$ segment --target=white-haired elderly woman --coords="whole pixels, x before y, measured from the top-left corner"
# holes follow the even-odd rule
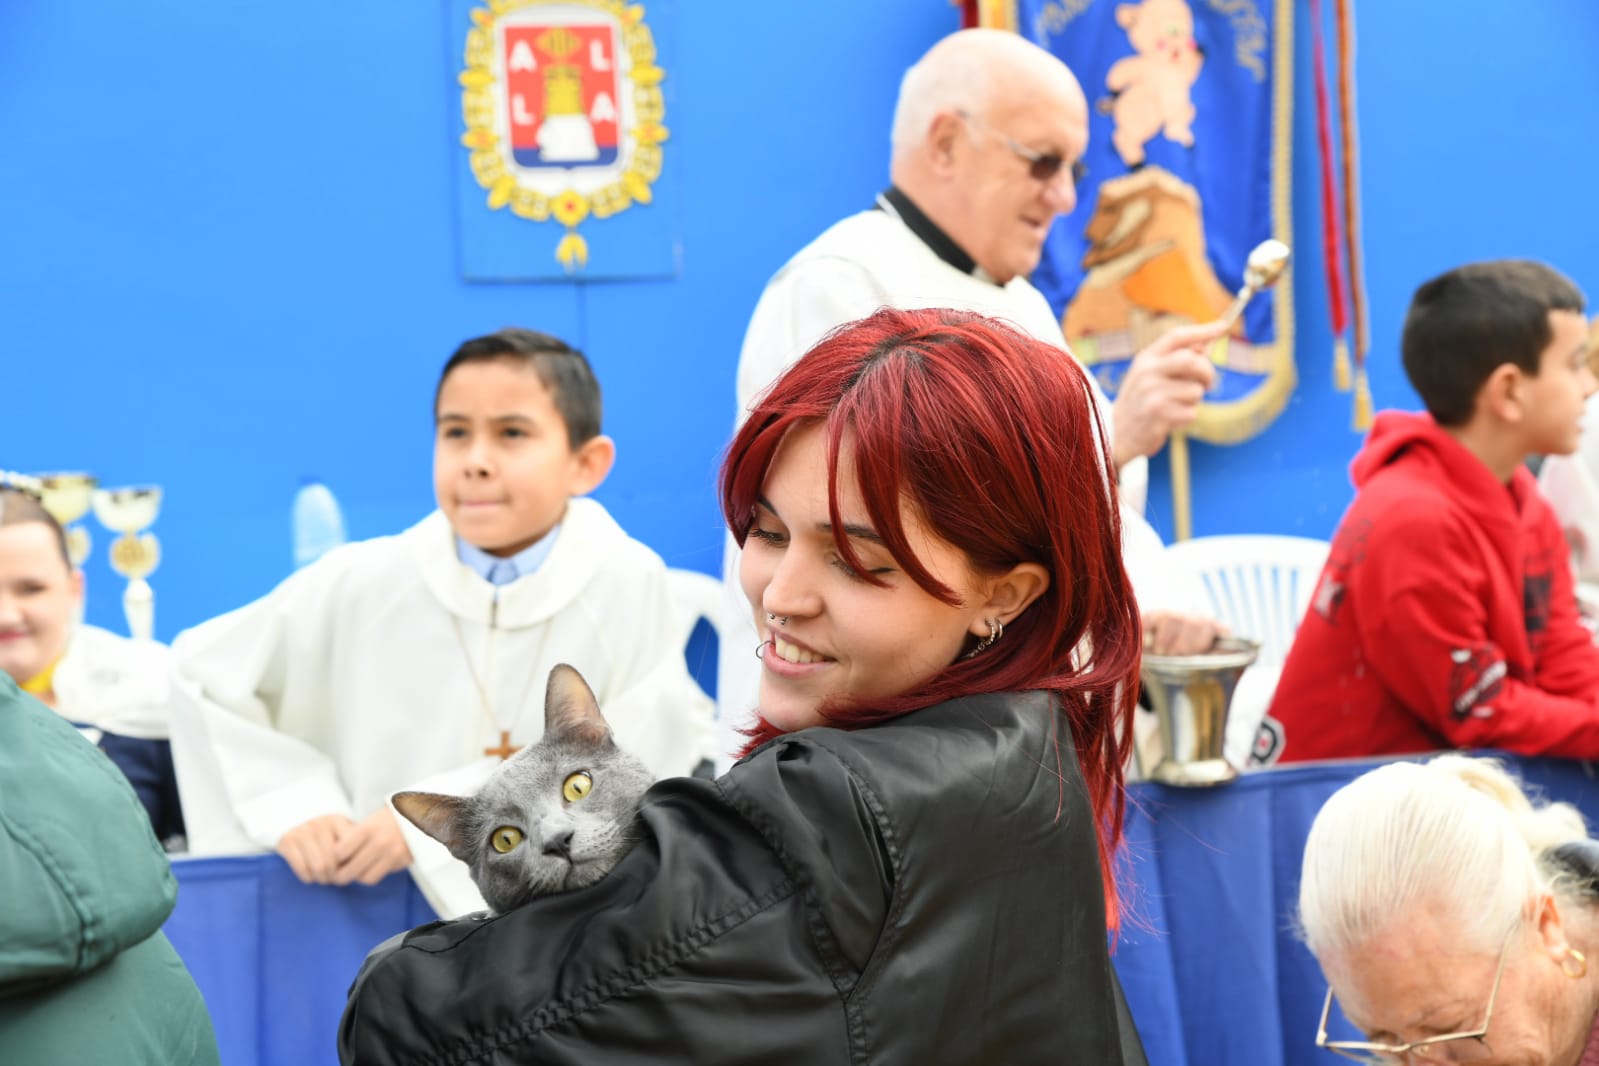
[[[1599,844],[1590,843],[1581,816],[1568,804],[1533,805],[1515,780],[1493,761],[1448,754],[1425,763],[1394,763],[1368,772],[1336,792],[1319,812],[1307,840],[1300,893],[1301,922],[1308,942],[1330,985],[1316,1044],[1353,1059],[1382,1063],[1430,1061],[1569,1066],[1599,1064],[1599,965],[1589,967],[1599,944]],[[1365,1040],[1332,1039],[1327,1032],[1334,998]]]

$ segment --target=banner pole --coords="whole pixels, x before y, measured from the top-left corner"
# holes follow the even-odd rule
[[[1191,519],[1190,468],[1187,435],[1179,430],[1171,434],[1169,441],[1170,476],[1173,499],[1175,541],[1186,541],[1192,537]]]

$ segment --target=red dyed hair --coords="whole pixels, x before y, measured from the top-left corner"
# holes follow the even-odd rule
[[[830,518],[839,555],[873,581],[845,534],[836,490],[841,441],[850,436],[855,476],[873,527],[904,571],[931,595],[954,605],[956,593],[933,578],[907,543],[900,506],[910,506],[932,532],[963,552],[978,572],[1003,573],[1022,562],[1040,563],[1050,574],[1049,588],[1006,627],[1003,638],[979,655],[952,663],[914,691],[866,706],[836,701],[823,710],[830,722],[844,728],[862,727],[964,695],[1038,689],[1052,691],[1069,725],[1098,825],[1100,860],[1112,925],[1118,915],[1114,857],[1122,836],[1124,767],[1130,751],[1141,647],[1138,613],[1124,568],[1111,453],[1088,378],[1068,355],[996,320],[954,310],[883,310],[827,335],[763,394],[730,446],[720,477],[724,516],[741,546],[753,522],[755,504],[779,444],[794,427],[821,422],[827,438]],[[779,733],[763,721],[753,736],[756,744]]]

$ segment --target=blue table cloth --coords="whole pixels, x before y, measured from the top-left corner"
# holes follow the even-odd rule
[[[1325,989],[1319,970],[1293,929],[1302,845],[1316,811],[1333,791],[1376,763],[1353,762],[1300,766],[1251,775],[1214,790],[1190,790],[1143,783],[1130,788],[1128,823],[1129,912],[1113,956],[1152,1066],[1300,1066],[1337,1062],[1312,1044]],[[336,1062],[335,1037],[347,990],[368,950],[392,934],[432,920],[433,913],[407,876],[397,874],[374,888],[301,885],[277,856],[180,860],[173,865],[180,883],[179,902],[165,929],[207,998],[226,1066],[303,1066]],[[1575,803],[1593,823],[1599,823],[1599,783],[1588,764],[1509,758],[1512,769],[1547,796]]]

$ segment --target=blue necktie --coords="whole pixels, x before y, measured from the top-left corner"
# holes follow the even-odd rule
[[[502,560],[495,563],[488,571],[487,579],[493,586],[502,586],[513,582],[518,576],[514,564],[507,560]]]

